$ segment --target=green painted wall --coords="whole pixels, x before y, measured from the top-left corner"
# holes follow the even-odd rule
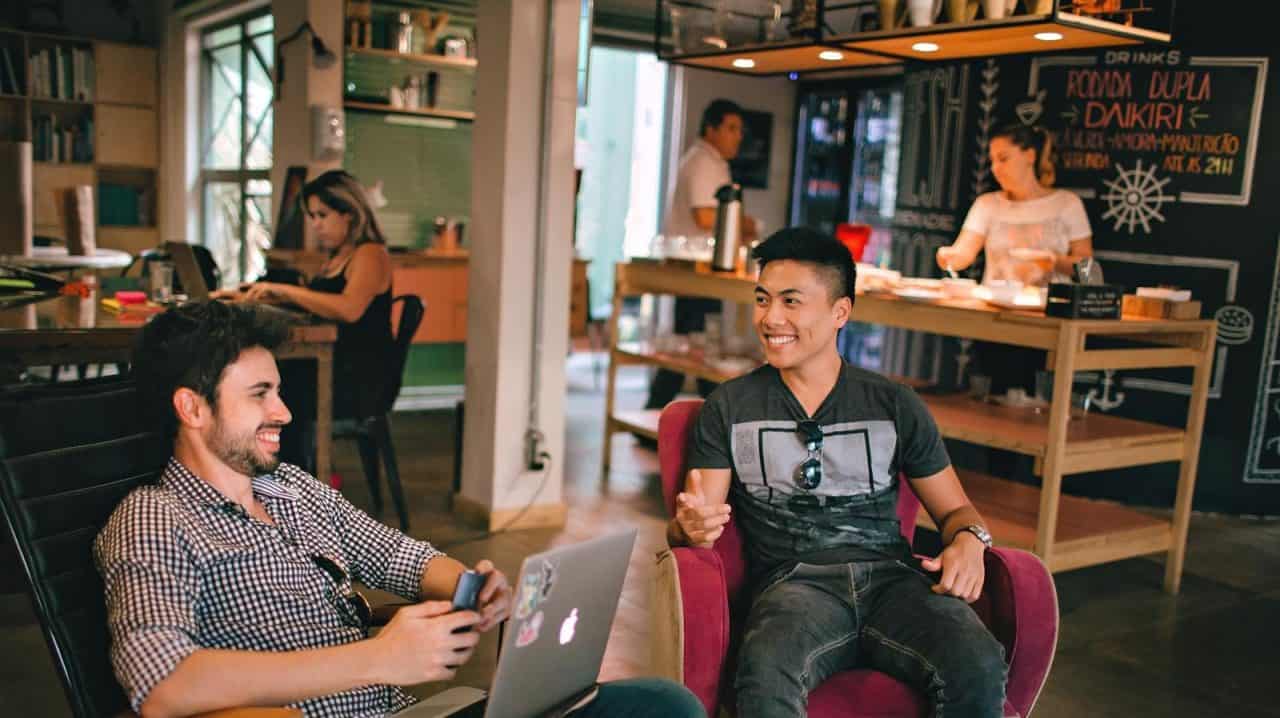
[[[406,364],[403,386],[427,386],[460,385],[465,383],[464,371],[465,363],[465,345],[461,343],[441,343],[412,345]]]

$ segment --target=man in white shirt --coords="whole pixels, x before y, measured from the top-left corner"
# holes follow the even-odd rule
[[[714,233],[718,202],[715,195],[719,188],[732,182],[729,161],[737,156],[743,137],[743,110],[735,103],[726,99],[715,99],[705,108],[701,121],[700,137],[682,156],[663,231],[664,236],[708,236]],[[711,299],[677,296],[675,303],[674,330],[680,334],[703,331],[706,315],[720,311],[720,301]],[[652,381],[646,408],[661,409],[677,395],[684,381],[684,375],[660,368]],[[744,239],[756,237],[758,225],[755,219],[744,215],[743,229]],[[715,386],[714,382],[698,379],[699,393],[705,397]]]

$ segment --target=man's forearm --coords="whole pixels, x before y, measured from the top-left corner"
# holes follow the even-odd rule
[[[948,514],[940,524],[940,533],[944,546],[949,545],[954,539],[957,533],[967,526],[974,525],[985,525],[976,509],[969,503]]]
[[[420,581],[420,600],[450,600],[457,585],[459,577],[468,567],[449,556],[439,555],[429,561]]]
[[[201,649],[181,661],[173,672],[153,688],[141,708],[143,718],[190,715],[224,708],[258,706],[280,706],[382,682],[376,672],[376,647],[370,639],[344,645],[289,652],[249,651]]]

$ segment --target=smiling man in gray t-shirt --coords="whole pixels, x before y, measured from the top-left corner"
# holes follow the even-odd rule
[[[720,386],[707,399],[696,424],[685,491],[677,497],[677,515],[667,529],[671,545],[712,546],[733,511],[744,537],[754,592],[740,652],[736,679],[738,716],[804,716],[807,694],[834,672],[856,667],[872,667],[916,687],[930,699],[936,715],[1001,716],[1006,674],[1003,649],[967,605],[981,594],[989,535],[959,483],[932,418],[914,392],[883,377],[845,365],[836,349],[836,333],[851,317],[855,268],[848,250],[827,235],[797,227],[774,234],[753,252],[761,267],[753,319],[769,365]],[[938,557],[916,562],[900,532],[895,510],[901,477],[905,477],[939,527],[945,548]]]

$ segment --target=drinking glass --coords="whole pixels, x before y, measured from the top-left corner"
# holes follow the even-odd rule
[[[165,303],[170,301],[172,297],[174,266],[172,262],[164,261],[152,261],[148,267],[151,300],[157,303]]]

